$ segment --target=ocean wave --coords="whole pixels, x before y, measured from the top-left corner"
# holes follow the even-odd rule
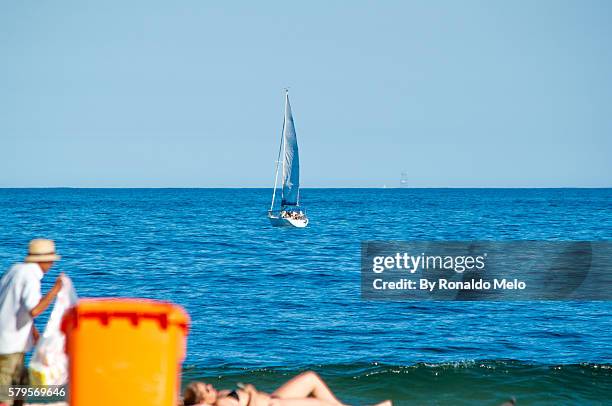
[[[192,366],[185,367],[183,377],[184,383],[196,380],[204,380],[220,387],[233,387],[239,382],[249,382],[266,391],[270,392],[287,380],[305,370],[314,370],[324,378],[339,397],[352,404],[366,404],[388,398],[392,399],[395,405],[499,404],[511,398],[517,399],[518,404],[542,405],[557,402],[561,404],[604,404],[612,391],[612,364],[602,363],[549,364],[531,363],[515,360],[466,360],[454,362],[430,363],[424,362],[407,365],[398,365],[375,363],[330,364],[326,365],[304,365],[297,367],[269,367],[251,368],[226,365],[208,369]]]

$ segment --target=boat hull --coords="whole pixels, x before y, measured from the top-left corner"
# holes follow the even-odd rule
[[[303,228],[308,225],[308,218],[299,219],[285,218],[280,217],[276,216],[268,216],[271,224],[276,227],[290,227]]]

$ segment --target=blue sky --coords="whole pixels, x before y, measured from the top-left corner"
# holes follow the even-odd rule
[[[603,1],[546,1],[300,2],[116,1],[13,1],[0,4],[0,187],[49,186],[124,187],[271,187],[282,120],[284,86],[289,86],[301,153],[303,187],[365,187],[398,186],[401,172],[407,171],[410,187],[612,187],[612,2]]]

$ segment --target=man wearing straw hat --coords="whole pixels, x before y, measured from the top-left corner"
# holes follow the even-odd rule
[[[33,319],[45,311],[59,292],[62,286],[62,275],[58,276],[53,287],[43,298],[41,294],[41,280],[44,275],[60,257],[55,251],[55,245],[52,240],[40,239],[34,239],[29,244],[29,251],[24,262],[13,265],[0,279],[0,389],[3,393],[11,385],[24,385],[28,383],[27,370],[24,364],[25,353],[31,349],[38,337],[38,333],[33,323]],[[6,394],[0,393],[0,406],[5,399]],[[12,404],[19,405],[23,403],[17,400]]]

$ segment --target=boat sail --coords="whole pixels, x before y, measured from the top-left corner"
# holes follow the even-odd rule
[[[271,205],[268,214],[271,224],[275,226],[291,226],[301,228],[306,227],[308,223],[308,219],[299,204],[299,178],[300,174],[299,155],[296,133],[287,89],[285,91],[285,107],[283,127],[276,166],[274,186]],[[280,208],[275,211],[275,204],[277,189],[279,170],[282,161],[282,179]]]

